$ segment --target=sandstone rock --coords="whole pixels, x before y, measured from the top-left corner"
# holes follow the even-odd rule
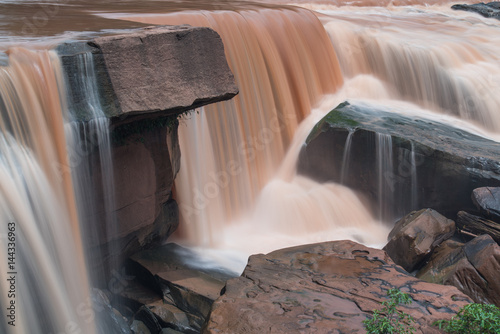
[[[483,216],[496,222],[500,223],[500,187],[483,187],[475,189],[472,193],[472,200],[474,204]]]
[[[226,60],[223,43],[219,35],[210,28],[184,26],[161,26],[139,29],[127,34],[99,37],[88,42],[65,43],[59,46],[58,51],[62,59],[63,66],[68,73],[70,87],[79,56],[87,51],[92,53],[100,89],[101,104],[107,117],[127,116],[153,112],[172,113],[177,114],[206,104],[229,99],[239,92]],[[70,91],[72,101],[83,101],[78,90]],[[88,119],[89,115],[85,109],[79,113],[81,119]]]
[[[168,244],[155,249],[143,251],[131,257],[138,279],[143,280],[147,286],[159,286],[163,291],[163,300],[148,304],[148,307],[164,321],[175,325],[176,329],[189,333],[196,331],[200,331],[210,310],[213,303],[219,296],[227,280],[237,276],[237,274],[211,266],[200,265],[198,256],[186,249],[174,244]],[[167,305],[166,299],[171,299],[171,306]],[[153,278],[156,283],[150,283]]]
[[[429,263],[416,274],[420,278],[429,281],[442,284],[453,285],[479,303],[490,303],[500,306],[500,281],[497,279],[500,274],[500,248],[490,236],[486,235],[482,235],[470,241],[462,246],[458,243],[446,242],[440,252],[433,254]]]
[[[451,6],[452,9],[457,10],[462,10],[477,13],[485,17],[489,18],[493,18],[500,19],[500,2],[491,2],[489,3],[482,3],[467,5],[469,4],[456,4]]]
[[[500,243],[500,224],[496,222],[473,215],[463,211],[459,211],[457,215],[457,227],[461,232],[465,231],[469,234],[477,236],[479,235],[486,234],[490,235],[497,243]]]
[[[294,247],[276,251],[266,255],[255,255],[250,257],[248,265],[241,277],[232,279],[227,282],[225,292],[214,304],[204,333],[349,333],[364,332],[362,321],[376,309],[381,309],[380,303],[386,299],[386,291],[391,288],[398,288],[410,294],[414,301],[410,306],[400,306],[401,310],[412,315],[416,320],[416,333],[428,333],[439,332],[430,325],[436,320],[449,318],[471,300],[452,286],[443,286],[427,283],[409,275],[398,266],[394,264],[384,251],[366,247],[350,241],[339,241]]]
[[[388,236],[389,241],[384,249],[395,263],[402,266],[406,270],[410,272],[417,268],[434,250],[439,244],[454,235],[455,229],[455,224],[452,220],[448,219],[432,209],[424,209],[419,211],[415,211],[409,214],[398,221]]]
[[[473,204],[470,198],[473,189],[484,186],[500,186],[500,144],[432,120],[421,119],[417,116],[409,117],[375,107],[352,105],[346,102],[339,105],[320,121],[311,132],[300,154],[298,166],[298,172],[321,182],[333,181],[340,182],[342,174],[342,164],[344,153],[349,157],[348,169],[344,174],[344,184],[356,190],[360,191],[374,203],[374,210],[379,212],[385,205],[393,210],[386,215],[378,215],[389,221],[403,216],[407,213],[419,208],[431,208],[452,219],[459,210],[473,209]],[[392,155],[392,160],[386,155],[380,159],[377,149],[383,147],[384,141],[387,146],[386,151]],[[351,132],[350,154],[344,151],[345,143]],[[380,170],[379,165],[387,164],[386,168]],[[390,167],[388,161],[393,161]]]

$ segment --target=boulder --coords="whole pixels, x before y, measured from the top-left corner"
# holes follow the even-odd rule
[[[398,221],[388,236],[388,242],[384,249],[395,263],[402,266],[406,271],[411,272],[419,266],[434,250],[441,242],[452,237],[455,231],[455,222],[441,215],[433,209],[424,209],[419,211],[415,211],[409,214]]]
[[[414,116],[407,116],[385,110],[381,107],[373,107],[365,105],[353,105],[346,102],[339,105],[320,121],[311,132],[302,149],[299,157],[298,172],[321,182],[342,182],[349,187],[360,191],[374,203],[373,210],[378,213],[380,218],[391,221],[419,208],[431,208],[452,219],[459,210],[474,209],[470,196],[474,188],[500,185],[500,144],[498,143],[439,122]],[[347,146],[351,149],[347,152],[343,149]],[[342,174],[344,162],[347,167]]]
[[[500,224],[496,222],[480,217],[473,215],[463,211],[459,211],[457,215],[457,229],[462,233],[466,234],[470,236],[476,236],[486,234],[490,235],[497,243],[500,243]]]
[[[335,241],[294,247],[280,250],[264,255],[252,255],[241,277],[231,279],[227,282],[224,294],[215,301],[203,333],[349,333],[364,332],[362,321],[372,314],[373,310],[382,308],[381,302],[387,300],[386,291],[391,288],[397,288],[410,294],[414,302],[410,305],[397,307],[416,318],[415,333],[439,333],[431,324],[438,319],[448,319],[471,300],[454,287],[437,285],[425,282],[409,275],[392,261],[384,251],[371,248],[349,241]]]
[[[433,254],[428,264],[417,273],[417,277],[427,281],[436,283],[456,286],[459,290],[471,297],[476,303],[488,303],[500,306],[500,282],[498,278],[500,274],[500,247],[489,235],[483,235],[473,239],[464,245],[454,242],[449,241],[442,244],[438,251]]]
[[[146,113],[177,114],[211,103],[230,99],[239,92],[226,60],[222,40],[211,28],[183,26],[160,26],[143,28],[124,34],[100,37],[86,42],[73,42],[60,45],[57,49],[67,76],[69,87],[76,86],[80,74],[79,63],[86,52],[92,55],[102,108],[107,117],[127,117]],[[82,89],[70,89],[69,98],[77,104],[83,106]],[[93,118],[89,111],[83,108],[77,112],[79,120]]]
[[[477,209],[480,211],[481,215],[498,223],[500,223],[500,187],[482,187],[473,190],[472,195],[472,200]]]
[[[484,4],[486,3],[470,4],[472,5],[466,4],[456,4],[451,6],[452,9],[457,10],[461,10],[478,13],[484,17],[500,19],[500,2],[491,2]]]

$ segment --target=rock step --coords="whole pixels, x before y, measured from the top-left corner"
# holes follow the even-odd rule
[[[157,248],[140,252],[130,258],[127,265],[128,272],[135,277],[134,281],[128,283],[126,287],[118,294],[124,299],[123,303],[139,309],[146,307],[163,328],[168,327],[173,330],[189,334],[199,333],[203,326],[214,302],[220,295],[228,279],[237,276],[237,274],[212,266],[200,266],[199,257],[196,253],[175,244],[171,243]],[[141,318],[139,319],[153,332],[158,331],[157,325],[150,326],[148,322]]]

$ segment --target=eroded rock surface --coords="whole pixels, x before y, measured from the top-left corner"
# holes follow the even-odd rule
[[[398,221],[388,236],[389,241],[384,249],[396,264],[400,265],[409,272],[413,271],[416,268],[430,255],[439,244],[454,235],[455,229],[455,222],[443,216],[434,210],[430,209],[423,209],[423,210],[412,212]]]
[[[386,291],[391,288],[398,288],[410,294],[414,301],[410,306],[400,308],[417,319],[416,333],[438,333],[431,325],[435,320],[449,318],[471,300],[454,287],[427,283],[409,275],[400,267],[394,264],[384,251],[366,247],[351,241],[337,241],[294,247],[276,251],[266,255],[255,255],[250,257],[248,265],[242,275],[227,282],[225,292],[214,304],[204,333],[365,333],[362,321],[370,315],[374,309],[380,309],[382,301],[387,300]]]

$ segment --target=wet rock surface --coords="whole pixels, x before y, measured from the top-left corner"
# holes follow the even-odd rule
[[[346,102],[339,105],[317,124],[308,137],[299,157],[298,172],[321,182],[340,182],[342,177],[343,160],[347,160],[347,168],[344,172],[343,184],[360,191],[374,204],[373,208],[385,221],[400,217],[413,210],[429,206],[449,218],[454,218],[458,210],[475,209],[470,196],[474,188],[500,185],[500,144],[438,122],[413,116],[409,117],[366,105],[353,105]],[[349,152],[344,152],[348,138],[351,142]],[[381,213],[381,207],[387,207],[388,214]],[[386,154],[380,159],[380,153],[383,146]],[[387,164],[379,174],[381,162]]]
[[[460,10],[478,13],[483,16],[489,18],[493,18],[500,19],[500,2],[490,2],[488,3],[481,3],[469,5],[470,4],[458,4],[452,5],[452,9],[456,10]]]
[[[434,210],[430,209],[423,209],[423,210],[412,212],[398,221],[388,236],[389,241],[384,249],[392,259],[396,263],[409,272],[411,272],[419,266],[433,252],[435,248],[445,240],[453,236],[455,232],[455,222],[443,216]]]
[[[250,257],[248,265],[241,276],[228,281],[223,295],[215,301],[204,333],[365,333],[362,322],[376,309],[380,309],[382,301],[386,300],[386,291],[391,288],[398,288],[410,294],[414,301],[411,305],[400,309],[416,318],[416,333],[438,333],[431,325],[435,320],[449,318],[471,300],[454,287],[427,283],[411,276],[400,267],[394,264],[384,251],[366,247],[351,241],[336,241],[283,249],[264,255],[255,255]]]
[[[500,272],[500,246],[488,235],[482,235],[464,244],[453,241],[446,241],[435,251],[426,266],[417,273],[417,277],[427,281],[436,283],[456,286],[459,290],[471,297],[475,302],[482,303],[489,303],[500,306],[500,282],[498,279]]]

